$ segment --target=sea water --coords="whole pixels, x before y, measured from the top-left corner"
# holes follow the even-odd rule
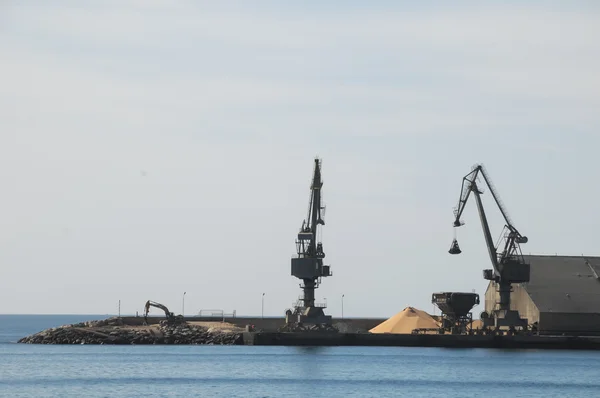
[[[308,397],[547,397],[600,397],[600,352],[516,350],[361,347],[331,347],[317,348],[229,346],[151,346],[37,345],[15,344],[19,338],[54,326],[106,317],[100,316],[62,316],[0,315],[0,397]]]

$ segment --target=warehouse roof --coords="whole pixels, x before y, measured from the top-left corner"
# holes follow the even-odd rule
[[[581,313],[600,313],[600,257],[566,256],[525,255],[525,261],[530,263],[531,267],[530,282],[523,285],[534,303],[540,312]]]

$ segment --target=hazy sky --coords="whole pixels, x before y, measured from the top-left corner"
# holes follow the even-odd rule
[[[289,270],[296,234],[306,214],[314,156],[322,157],[326,211],[323,244],[333,275],[317,290],[318,302],[327,297],[329,313],[339,317],[343,293],[345,316],[388,317],[409,305],[431,311],[431,292],[476,290],[482,297],[486,286],[481,270],[490,266],[474,201],[469,203],[458,236],[464,254],[451,256],[453,208],[457,203],[462,177],[478,162],[484,163],[518,229],[530,239],[523,252],[600,255],[600,218],[598,214],[598,149],[600,142],[600,5],[596,2],[505,2],[501,5],[477,2],[407,2],[309,1],[297,3],[269,1],[4,1],[0,10],[0,313],[116,313],[119,299],[122,313],[136,313],[148,299],[162,302],[179,314],[184,290],[186,314],[213,308],[250,315],[261,314],[261,294],[265,293],[265,315],[282,315],[301,292]],[[489,194],[483,194],[495,240],[503,225]]]

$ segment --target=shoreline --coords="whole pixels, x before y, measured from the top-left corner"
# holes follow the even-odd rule
[[[309,346],[322,347],[345,346],[400,347],[428,347],[466,349],[473,348],[496,349],[574,350],[600,350],[600,336],[580,336],[498,335],[402,334],[358,332],[354,331],[342,332],[279,332],[266,330],[246,331],[238,324],[214,320],[210,321],[187,320],[172,324],[154,317],[148,325],[138,322],[129,322],[123,318],[113,317],[106,319],[65,325],[44,330],[19,339],[18,344],[93,345],[232,345],[265,346]]]

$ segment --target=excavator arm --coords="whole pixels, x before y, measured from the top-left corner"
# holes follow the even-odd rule
[[[151,306],[152,307],[158,308],[164,311],[166,316],[167,320],[172,318],[173,314],[169,311],[167,307],[162,304],[148,300],[145,305],[144,317],[147,317],[148,314]]]

